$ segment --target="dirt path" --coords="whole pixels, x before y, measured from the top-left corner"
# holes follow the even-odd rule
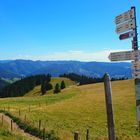
[[[25,131],[20,128],[19,127],[14,121],[12,126],[14,126],[12,128],[14,129],[11,131],[15,132],[16,132],[20,133],[23,137],[24,136],[28,138],[30,138],[30,140],[42,140],[26,132],[23,132]],[[0,113],[0,117],[1,119],[3,114],[3,121],[7,123],[8,125],[9,123],[9,129],[11,130],[11,118],[2,113]]]

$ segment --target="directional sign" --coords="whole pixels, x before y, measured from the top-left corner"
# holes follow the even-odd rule
[[[132,58],[132,51],[121,51],[123,52],[118,52],[110,53],[109,57],[108,58],[112,61],[120,61],[131,60]]]
[[[120,61],[131,60],[140,59],[140,50],[136,50],[138,51],[128,51],[116,52],[110,53],[109,57],[108,57],[110,61]]]
[[[116,33],[120,34],[121,33],[131,30],[136,28],[135,25],[135,20],[131,20],[131,21],[126,22],[117,26],[116,29]]]
[[[133,18],[134,18],[134,9],[132,9],[120,15],[115,18],[115,23],[118,24],[122,23]]]
[[[133,31],[131,31],[120,35],[119,38],[121,40],[127,39],[133,37],[135,37],[135,32]]]

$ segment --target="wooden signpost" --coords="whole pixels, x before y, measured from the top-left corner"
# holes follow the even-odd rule
[[[137,33],[136,16],[136,8],[134,7],[130,7],[132,8],[128,11],[120,15],[115,18],[116,28],[116,30],[117,34],[121,34],[118,39],[122,40],[127,39],[132,37],[133,38],[132,43],[132,49],[134,50],[122,52],[111,53],[109,56],[109,59],[112,61],[118,61],[131,60],[135,60],[133,61],[132,62],[132,76],[135,80],[135,84],[136,100],[137,119],[138,120],[139,128],[140,130],[140,60],[139,62],[140,56],[140,50],[138,50],[138,44]],[[120,33],[124,33],[122,34]]]

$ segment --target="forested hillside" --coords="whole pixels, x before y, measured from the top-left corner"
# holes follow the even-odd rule
[[[36,86],[41,84],[45,81],[49,82],[51,79],[51,75],[47,74],[49,75],[42,75],[30,76],[15,82],[3,88],[0,93],[0,97],[15,97],[22,96],[26,93],[33,89]]]
[[[98,83],[103,82],[103,77],[99,78],[100,77],[96,78],[98,77],[89,77],[84,75],[80,75],[73,73],[68,73],[70,74],[64,74],[59,76],[61,77],[65,77],[71,79],[71,80],[76,82],[80,85],[90,84],[94,83]],[[128,79],[125,77],[119,77],[117,78],[111,78],[111,81],[124,80]]]
[[[0,90],[2,90],[2,88],[3,88],[9,84],[8,82],[0,78]]]

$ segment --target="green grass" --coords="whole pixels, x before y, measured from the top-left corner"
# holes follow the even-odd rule
[[[47,92],[45,96],[37,96],[14,98],[1,99],[1,108],[10,106],[10,112],[14,115],[23,119],[26,113],[27,117],[27,120],[34,126],[38,127],[38,121],[42,119],[42,127],[49,131],[53,130],[62,140],[73,140],[73,131],[79,131],[80,135],[80,140],[85,140],[86,129],[89,128],[91,140],[98,138],[102,140],[107,138],[107,123],[106,114],[105,99],[103,83],[93,84],[81,86],[77,86],[72,84],[67,85],[67,88],[61,91],[61,93],[57,95],[51,94],[47,94]],[[134,84],[133,80],[122,81],[112,82],[112,89],[113,91],[112,95],[113,99],[113,104],[115,120],[115,124],[116,134],[119,140],[140,140],[140,136],[138,132],[137,127],[135,104],[135,97]],[[22,114],[19,117],[19,107]],[[31,91],[32,95],[33,95],[35,91]],[[28,110],[30,105],[30,111]],[[53,80],[56,82],[56,79]]]
[[[0,140],[29,140],[29,138],[28,137],[24,137],[19,134],[15,134],[11,132],[8,130],[7,130],[6,126],[5,128],[0,128]]]
[[[0,140],[31,140],[31,138],[27,136],[23,136],[23,134],[20,134],[22,133],[17,130],[11,131],[10,128],[9,124],[7,124],[4,120],[3,125],[2,124],[0,121]]]
[[[47,140],[49,139],[50,140],[58,140],[60,139],[56,136],[55,136],[53,132],[51,132],[49,133],[41,129],[36,128],[32,125],[29,125],[31,124],[25,121],[26,120],[22,121],[21,119],[14,116],[10,113],[6,111],[0,110],[1,114],[2,113],[6,115],[4,117],[8,116],[9,118],[13,120],[13,122],[15,122],[19,127],[21,129],[25,132],[37,137],[41,138],[39,139],[43,139],[43,138]],[[15,130],[13,126],[14,131],[19,131],[19,129],[17,129]],[[24,133],[22,132],[21,132],[22,134]],[[10,124],[9,125],[10,127]],[[29,138],[29,135],[28,136]],[[32,138],[33,140],[33,137]]]

